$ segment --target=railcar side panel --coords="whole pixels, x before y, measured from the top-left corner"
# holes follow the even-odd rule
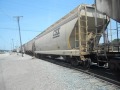
[[[68,43],[69,39],[69,37],[73,29],[76,22],[77,22],[77,18],[74,19],[67,23],[61,26],[60,26],[57,28],[53,30],[45,35],[41,37],[36,40],[35,39],[35,43],[36,51],[45,51],[49,50],[47,51],[52,50],[65,50],[69,49]]]

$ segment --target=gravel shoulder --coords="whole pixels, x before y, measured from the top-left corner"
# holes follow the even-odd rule
[[[96,78],[78,71],[63,67],[43,60],[37,59],[27,55],[24,55],[24,57],[21,57],[20,53],[18,56],[15,52],[14,54],[0,54],[0,90],[120,90],[120,89],[113,85],[102,81]]]

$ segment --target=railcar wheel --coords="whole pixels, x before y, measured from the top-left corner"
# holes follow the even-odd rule
[[[109,63],[109,67],[111,71],[115,72],[115,64],[113,63]]]
[[[51,55],[51,58],[54,59],[60,57],[57,55]]]
[[[77,66],[79,65],[79,61],[77,59],[73,58],[71,60],[71,65],[76,67]]]
[[[38,56],[39,55],[35,54],[35,57],[38,58]]]
[[[40,59],[43,59],[47,56],[45,54],[40,54]]]
[[[105,64],[105,62],[99,62],[99,66],[104,66]]]
[[[88,60],[83,61],[83,68],[85,69],[89,69],[91,64],[91,60],[90,59],[86,59]]]
[[[63,56],[63,57],[65,61],[65,62],[70,63],[71,63],[71,59],[70,56]]]

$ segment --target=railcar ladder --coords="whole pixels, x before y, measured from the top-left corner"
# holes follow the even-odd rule
[[[99,50],[102,52],[98,52],[98,48],[97,49],[97,53],[98,59],[97,57],[98,61],[98,66],[100,62],[106,63],[107,61],[108,63],[107,53],[106,52],[107,48],[106,43],[106,35],[104,30],[103,35],[103,40],[104,38],[103,42],[104,40],[103,50],[101,50],[101,47]]]
[[[87,9],[86,5],[85,5],[80,8],[84,8],[80,10],[84,10],[85,11],[85,15],[81,15],[80,12],[82,11],[79,12],[78,10],[78,27],[80,28],[76,29],[75,30],[75,47],[79,47],[77,45],[79,41],[79,44],[80,52],[87,52],[88,50],[87,38],[88,36],[88,22],[87,13]],[[82,38],[81,35],[85,35],[85,38]],[[83,29],[83,32],[82,30],[80,29]],[[84,31],[85,30],[85,33]]]
[[[102,29],[104,30],[100,33],[98,33],[98,30],[99,26],[97,24],[97,17],[96,6],[95,9],[95,26],[96,34],[96,38],[94,38],[94,42],[95,46],[94,47],[96,50],[97,58],[97,62],[99,66],[100,62],[107,63],[105,62],[109,62],[108,61],[106,50],[106,43],[105,40],[106,42],[105,37],[105,31],[104,31],[106,26],[104,24],[105,24],[105,21],[103,19],[103,25],[104,25],[103,28]],[[103,38],[104,40],[103,39],[104,43],[104,47],[102,51],[101,49],[101,52],[97,51],[99,50],[98,44],[97,46],[98,42],[96,41],[98,36],[101,34],[102,34],[103,31]],[[106,19],[107,19],[107,18],[106,17]]]

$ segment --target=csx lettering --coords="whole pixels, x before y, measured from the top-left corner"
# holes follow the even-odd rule
[[[54,30],[53,31],[53,38],[59,37],[60,35],[59,28]]]

